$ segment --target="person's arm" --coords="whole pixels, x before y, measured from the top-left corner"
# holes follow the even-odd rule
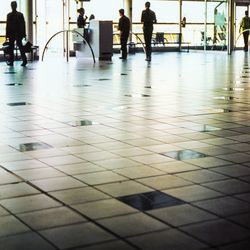
[[[153,23],[157,23],[157,21],[156,16],[154,11],[153,13]]]
[[[6,20],[7,18],[6,25],[6,39],[8,39],[10,34],[8,33],[10,32],[9,29],[9,15],[7,15],[7,16]]]
[[[241,33],[242,21],[240,22],[239,33]]]
[[[21,14],[21,34],[22,38],[26,38],[26,26],[25,28],[26,24],[25,26],[25,20],[23,14]]]
[[[142,12],[141,17],[141,22],[144,23],[144,12]]]

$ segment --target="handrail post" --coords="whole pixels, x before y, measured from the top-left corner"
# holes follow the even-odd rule
[[[66,32],[66,59],[68,63],[69,60],[69,40],[68,29]]]

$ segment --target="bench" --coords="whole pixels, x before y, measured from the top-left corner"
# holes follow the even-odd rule
[[[32,61],[40,59],[39,58],[39,46],[33,45],[32,44],[31,51],[30,53],[29,51],[30,56],[30,60]],[[3,51],[3,44],[6,40],[6,37],[2,35],[0,35],[0,51],[4,52]],[[15,57],[18,58],[18,48],[16,45],[14,49],[15,53]],[[5,58],[5,55],[4,56]]]

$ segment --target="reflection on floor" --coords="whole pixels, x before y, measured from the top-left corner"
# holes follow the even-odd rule
[[[7,67],[4,63],[0,63],[0,111],[0,250],[48,250],[52,249],[123,250],[137,249],[154,250],[196,250],[200,249],[241,250],[250,249],[250,71],[249,56],[239,51],[229,58],[225,52],[155,53],[151,63],[145,63],[143,54],[131,55],[126,62],[122,62],[115,55],[112,62],[101,62],[94,65],[91,59],[77,63],[74,58],[67,64],[63,58],[29,64],[26,68],[20,67],[20,62],[16,62],[14,68]]]

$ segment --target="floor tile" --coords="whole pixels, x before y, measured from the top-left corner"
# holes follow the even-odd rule
[[[6,216],[0,217],[0,237],[1,237],[18,234],[24,233],[30,231],[30,229],[20,221],[13,216],[9,215],[11,216]]]
[[[51,229],[40,231],[41,234],[47,239],[53,243],[58,247],[61,249],[65,249],[80,246],[96,243],[114,239],[114,236],[113,236],[99,227],[91,223],[84,223],[82,224],[74,225]]]
[[[180,205],[184,203],[182,200],[176,199],[176,198],[161,192],[157,191],[152,191],[154,192],[150,192],[137,194],[125,196],[117,197],[117,199],[130,206],[142,211],[146,211],[155,209],[160,208]]]
[[[191,182],[187,181],[175,176],[169,175],[161,175],[163,176],[150,177],[148,178],[138,179],[138,182],[158,190],[162,190],[165,189],[178,187],[190,185],[192,184]]]
[[[228,218],[230,219],[230,220],[240,225],[245,227],[250,228],[250,213],[245,213],[243,214],[236,215]]]
[[[2,164],[5,168],[11,171],[15,171],[29,169],[40,168],[47,167],[49,166],[37,160],[33,159],[31,160],[24,160],[12,162],[9,162]]]
[[[98,200],[105,199],[109,198],[109,196],[93,188],[89,187],[86,187],[82,188],[72,189],[59,191],[51,192],[50,194],[57,199],[67,204],[78,204],[86,202],[94,201]]]
[[[115,159],[112,159],[100,161],[95,161],[95,164],[109,170],[118,169],[123,168],[136,166],[140,165],[140,163],[124,158],[119,158]]]
[[[239,240],[243,240],[248,238],[250,234],[250,232],[243,228],[225,220],[220,219],[222,220],[217,220],[213,221],[200,223],[196,225],[193,225],[182,227],[182,229],[195,237],[214,246],[218,246]]]
[[[62,172],[63,172],[69,175],[85,174],[95,172],[104,171],[105,169],[94,164],[89,162],[82,162],[84,163],[79,163],[67,165],[56,166],[55,168]]]
[[[184,172],[193,170],[197,170],[200,169],[199,167],[185,162],[177,161],[171,161],[171,162],[156,164],[151,164],[151,166],[158,169],[170,174]]]
[[[21,179],[15,176],[15,175],[8,172],[4,170],[3,171],[0,167],[0,185],[6,184],[17,183],[22,181]]]
[[[99,184],[98,189],[109,195],[116,197],[128,195],[136,194],[140,193],[153,191],[154,190],[150,188],[134,181],[123,181],[125,182],[120,182],[102,185],[100,185]]]
[[[168,157],[162,156],[164,155],[157,154],[153,154],[149,155],[149,154],[147,155],[139,156],[129,157],[133,160],[139,162],[137,163],[147,164],[162,163],[167,162],[172,160]]]
[[[5,208],[12,212],[13,213],[19,213],[32,211],[45,209],[46,208],[59,207],[61,203],[59,203],[47,196],[43,194],[37,194],[39,195],[34,195],[23,197],[14,198],[10,199],[0,200],[0,204]]]
[[[137,249],[124,242],[120,241],[111,241],[113,242],[105,243],[100,243],[100,244],[87,247],[80,248],[76,248],[76,250],[107,250],[118,250],[116,249],[123,250],[130,250]]]
[[[202,158],[187,160],[184,161],[187,163],[188,163],[204,168],[208,168],[221,166],[228,165],[232,164],[232,162],[220,159],[213,157],[204,157],[206,158]]]
[[[45,143],[33,142],[35,143],[28,143],[20,144],[19,147],[19,151],[22,152],[31,151],[43,149],[51,148],[51,146]]]
[[[127,180],[127,178],[117,174],[111,171],[102,171],[104,172],[88,173],[89,174],[75,175],[74,177],[80,180],[89,185],[96,185],[100,184],[116,182],[121,181]]]
[[[207,155],[194,151],[190,150],[178,150],[180,151],[175,151],[163,153],[161,154],[169,157],[172,158],[182,161],[185,160],[200,158],[207,157]]]
[[[119,174],[127,177],[131,179],[133,179],[147,177],[153,176],[162,175],[165,173],[161,171],[153,168],[152,167],[144,166],[136,166],[127,168],[119,169],[114,171]]]
[[[25,179],[26,180],[36,180],[55,177],[65,176],[65,174],[59,171],[49,167],[46,168],[32,169],[27,170],[23,170],[15,171],[15,174]]]
[[[176,174],[176,176],[187,180],[196,183],[201,183],[210,182],[218,180],[222,180],[227,178],[226,176],[212,172],[213,171],[205,170],[204,169],[202,170],[190,171],[188,172]]]
[[[1,207],[0,208],[0,216],[4,216],[9,214],[8,211]]]
[[[230,161],[234,163],[240,163],[249,162],[250,160],[250,155],[245,153],[232,153],[234,154],[220,155],[216,157],[229,161]]]
[[[235,215],[239,213],[241,213],[248,212],[250,208],[250,204],[234,198],[228,197],[222,197],[224,198],[219,198],[203,201],[195,202],[194,205],[220,216],[228,216]]]
[[[56,227],[70,224],[79,223],[86,221],[83,217],[74,212],[68,208],[64,207],[60,207],[56,208],[46,209],[39,211],[31,212],[19,214],[18,217],[28,225],[34,229],[37,230],[41,230]]]
[[[68,155],[66,156],[58,156],[46,158],[42,158],[39,160],[51,166],[56,166],[60,165],[78,163],[82,162],[82,159],[79,158],[74,156]]]
[[[231,177],[238,177],[248,175],[250,175],[250,169],[249,167],[245,167],[241,165],[237,164],[233,164],[235,165],[232,165],[221,167],[214,168],[212,169],[213,171],[227,175]]]
[[[152,232],[154,231],[161,230],[169,228],[168,226],[142,213],[137,213],[135,214],[125,215],[116,217],[98,220],[100,224],[121,236],[126,237],[141,234],[148,232]]]
[[[223,247],[220,247],[219,250],[238,250],[236,249],[244,250],[248,250],[249,248],[250,243],[250,239],[242,241],[236,243],[230,244]]]
[[[218,181],[209,183],[202,184],[214,190],[218,191],[222,193],[229,194],[235,194],[239,193],[250,192],[250,183],[248,183],[238,180],[234,179],[231,179],[229,180]]]
[[[218,218],[212,214],[206,212],[202,210],[187,204],[183,204],[181,205],[175,206],[157,209],[150,211],[146,212],[161,220],[175,227],[177,227],[189,224],[211,220]]]
[[[20,249],[31,250],[35,250],[33,249],[40,250],[55,250],[56,248],[54,247],[49,243],[37,234],[32,232],[30,233],[28,233],[17,235],[1,238],[0,239],[0,247],[1,249],[12,250]]]
[[[14,184],[2,185],[0,189],[0,201],[1,199],[12,198],[22,196],[30,195],[32,194],[36,194],[40,193],[38,190],[31,186],[25,183],[16,183]]]
[[[201,200],[205,200],[222,196],[224,195],[220,193],[205,187],[198,185],[192,185],[190,186],[181,187],[177,188],[169,189],[165,191],[163,189],[163,193],[164,192],[178,198],[183,200],[187,202],[192,202]]]
[[[107,200],[103,200],[86,203],[72,206],[72,207],[84,215],[93,219],[98,219],[102,218],[109,217],[126,214],[138,212],[137,210],[115,199],[105,199]]]
[[[206,245],[191,237],[175,229],[171,229],[165,231],[142,235],[143,236],[132,237],[128,239],[130,241],[142,249],[149,250],[164,250],[169,249],[188,250],[192,250],[205,249]]]

